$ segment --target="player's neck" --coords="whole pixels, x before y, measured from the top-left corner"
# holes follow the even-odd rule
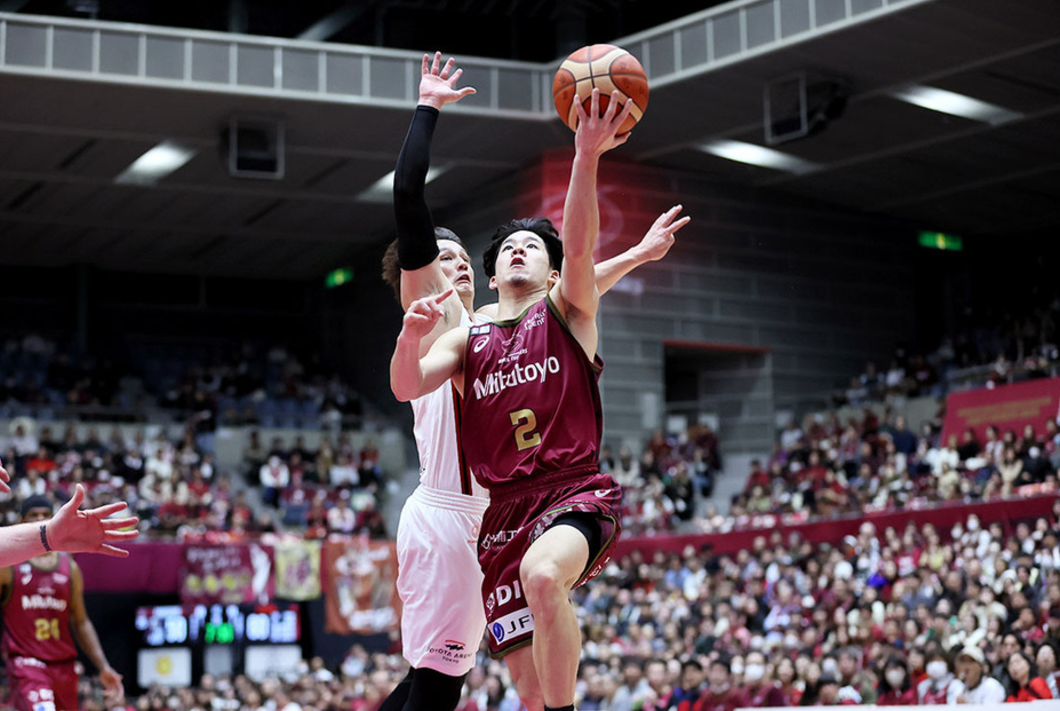
[[[50,570],[58,566],[59,559],[59,555],[57,551],[52,551],[41,554],[30,559],[31,564],[38,569]]]
[[[502,321],[513,319],[518,317],[530,307],[545,298],[548,292],[548,284],[540,287],[516,287],[499,290],[497,320]]]
[[[460,295],[460,299],[463,306],[465,310],[470,316],[474,317],[475,311],[473,300],[473,296],[469,295]]]

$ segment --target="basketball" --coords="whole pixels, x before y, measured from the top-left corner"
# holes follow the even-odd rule
[[[631,54],[623,48],[607,44],[597,44],[578,49],[563,62],[554,77],[553,90],[554,103],[560,117],[572,130],[576,130],[578,118],[575,101],[581,101],[586,111],[590,110],[591,93],[593,88],[600,88],[600,108],[601,114],[607,109],[612,92],[618,90],[624,102],[628,97],[634,101],[629,116],[619,129],[620,134],[630,131],[642,118],[648,102],[649,90],[647,76],[640,62]]]

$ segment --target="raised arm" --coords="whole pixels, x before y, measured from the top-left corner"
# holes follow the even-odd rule
[[[430,165],[431,143],[441,107],[475,93],[471,86],[458,89],[454,86],[462,73],[462,69],[454,69],[455,60],[451,58],[442,66],[440,52],[432,57],[425,54],[422,61],[418,103],[395,167],[393,190],[402,305],[406,309],[417,299],[447,290],[450,285],[441,268],[433,218],[425,198],[425,184]],[[456,294],[445,305],[445,318],[441,323],[451,327],[459,324],[462,305]]]
[[[563,212],[563,237],[564,261],[561,280],[558,289],[560,297],[557,301],[570,322],[574,311],[589,318],[595,318],[599,297],[596,287],[593,257],[599,230],[599,212],[597,192],[597,174],[600,158],[605,152],[625,143],[630,134],[616,135],[618,129],[629,113],[633,100],[627,101],[623,109],[618,111],[618,92],[614,93],[602,117],[599,111],[599,89],[593,89],[589,113],[577,102],[578,124],[575,140],[575,154]]]
[[[676,205],[658,217],[639,243],[617,256],[599,263],[595,268],[595,277],[598,293],[602,295],[611,289],[621,278],[646,262],[660,260],[666,255],[675,241],[674,234],[692,219],[686,216],[679,219],[675,219],[682,209],[682,205]]]
[[[408,401],[422,396],[433,391],[452,378],[457,378],[461,370],[464,350],[470,330],[465,327],[450,330],[439,336],[425,355],[420,356],[422,340],[430,334],[443,316],[443,303],[451,294],[452,290],[414,301],[406,312],[390,365],[390,379],[392,392],[399,401]]]

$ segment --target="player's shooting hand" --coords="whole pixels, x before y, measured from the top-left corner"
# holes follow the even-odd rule
[[[0,462],[0,492],[5,493],[10,493],[11,490],[8,484],[10,481],[10,475],[3,466],[2,460]]]
[[[78,510],[86,495],[82,484],[77,484],[73,495],[46,524],[46,536],[53,550],[72,552],[88,552],[126,558],[130,553],[111,544],[127,541],[139,536],[138,530],[122,530],[136,525],[140,521],[136,516],[115,519],[107,518],[127,508],[123,501],[83,511]]]
[[[581,102],[575,102],[578,119],[578,127],[576,132],[575,145],[577,151],[599,155],[626,142],[632,133],[617,134],[618,130],[629,115],[633,105],[632,98],[621,104],[619,91],[612,92],[607,108],[603,114],[600,113],[600,93],[598,88],[594,88],[590,100],[590,108],[587,113]]]
[[[464,70],[455,67],[455,59],[451,57],[442,65],[441,60],[442,55],[438,51],[432,56],[427,54],[423,56],[421,68],[421,80],[419,88],[419,104],[439,109],[445,104],[455,102],[469,95],[475,94],[476,90],[470,86],[457,89],[456,84]]]
[[[442,293],[422,298],[412,302],[406,312],[403,320],[402,335],[420,339],[428,335],[445,313],[443,303],[455,290],[451,288]]]
[[[675,242],[675,233],[689,222],[691,218],[687,216],[675,219],[682,209],[683,205],[676,205],[658,217],[638,245],[638,250],[645,261],[656,261],[664,257]]]

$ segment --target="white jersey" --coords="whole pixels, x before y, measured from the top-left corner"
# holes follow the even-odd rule
[[[451,382],[447,382],[434,391],[411,401],[414,417],[414,435],[420,460],[420,483],[433,489],[482,497],[488,497],[486,490],[477,483],[462,458],[458,437],[458,415],[454,389]],[[476,314],[474,320],[462,309],[461,327],[490,322],[490,318]]]
[[[411,402],[414,415],[414,434],[421,464],[420,483],[403,507],[397,530],[398,573],[397,586],[403,605],[401,623],[403,655],[415,669],[427,668],[455,677],[468,673],[476,662],[476,655],[486,623],[480,590],[483,578],[477,555],[479,529],[488,501],[488,492],[476,483],[468,467],[463,466],[458,437],[458,416],[454,387],[448,381],[440,388]],[[460,322],[462,326],[474,325],[465,311]],[[474,323],[490,321],[486,318],[476,316]]]

